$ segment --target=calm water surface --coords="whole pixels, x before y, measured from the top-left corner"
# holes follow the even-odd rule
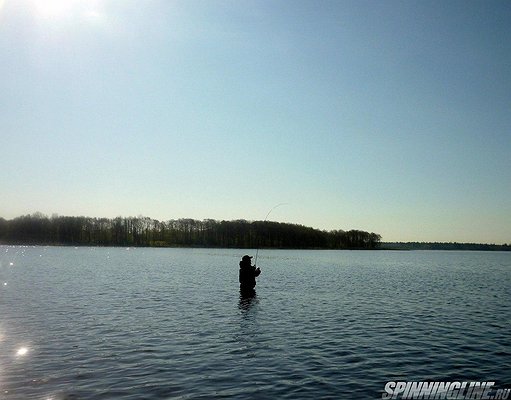
[[[262,270],[254,297],[240,297],[237,279],[239,259],[250,250],[18,247],[0,246],[0,399],[206,399],[223,398],[256,399],[378,399],[387,380],[497,381],[500,386],[511,387],[511,253],[490,252],[282,251],[260,250],[258,262]]]

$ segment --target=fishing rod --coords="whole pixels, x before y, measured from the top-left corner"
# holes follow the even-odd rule
[[[269,216],[273,210],[280,206],[290,204],[288,203],[279,203],[270,209],[265,218],[263,222],[264,223],[266,222]],[[255,259],[254,266],[257,266],[257,260],[259,249],[259,243],[257,247]]]

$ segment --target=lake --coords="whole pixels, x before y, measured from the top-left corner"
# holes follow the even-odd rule
[[[397,251],[303,251],[259,250],[258,264],[262,270],[254,296],[240,296],[237,265],[244,254],[254,254],[254,250],[196,249],[32,247],[0,246],[0,399],[70,399],[372,399],[380,398],[386,381],[496,381],[501,387],[511,387],[511,253],[495,252]]]

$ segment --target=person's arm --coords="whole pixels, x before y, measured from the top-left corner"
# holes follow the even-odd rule
[[[261,271],[259,267],[256,268],[254,273],[256,277],[260,275]]]

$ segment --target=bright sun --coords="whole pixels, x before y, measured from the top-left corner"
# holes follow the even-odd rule
[[[78,21],[85,21],[97,23],[101,23],[104,22],[105,17],[101,6],[102,0],[29,0],[32,4],[35,12],[40,19],[44,19],[53,23],[59,21],[63,22]]]
[[[33,0],[35,6],[38,13],[41,17],[48,18],[56,18],[69,17],[76,13],[81,8],[87,4],[87,0]]]

